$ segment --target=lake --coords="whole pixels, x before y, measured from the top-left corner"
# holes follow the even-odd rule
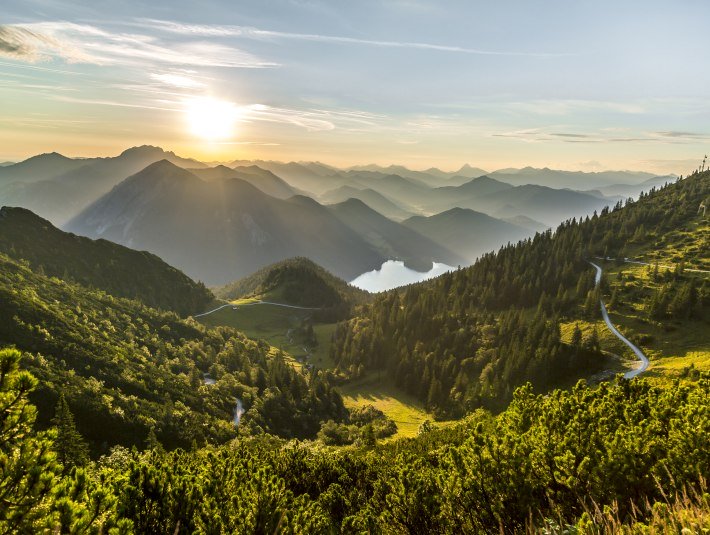
[[[441,263],[434,262],[431,270],[427,272],[419,272],[406,267],[402,261],[395,261],[391,260],[384,263],[379,270],[375,270],[364,273],[349,283],[354,286],[370,292],[379,292],[406,285],[426,280],[456,269],[454,267]]]

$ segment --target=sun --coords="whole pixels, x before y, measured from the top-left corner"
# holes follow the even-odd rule
[[[219,141],[230,139],[234,134],[235,127],[239,114],[238,108],[234,103],[209,97],[201,97],[185,101],[185,112],[187,123],[192,134],[207,141]]]

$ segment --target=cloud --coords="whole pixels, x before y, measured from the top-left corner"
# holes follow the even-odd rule
[[[577,164],[580,168],[592,170],[599,170],[604,169],[604,166],[597,160],[591,160],[584,162],[580,162]]]
[[[256,104],[243,107],[243,116],[245,121],[259,121],[285,123],[301,127],[309,131],[325,131],[335,129],[335,124],[321,113],[306,110],[302,111],[290,109],[274,107],[260,104]]]
[[[642,114],[646,112],[648,108],[642,103],[636,102],[603,101],[593,100],[571,99],[561,99],[559,100],[536,100],[520,102],[510,102],[499,105],[494,103],[494,107],[502,107],[508,111],[532,114],[549,115],[569,115],[573,113],[586,112],[595,112],[604,111],[627,114]]]
[[[369,130],[388,120],[386,116],[355,110],[298,109],[277,107],[261,104],[254,104],[240,107],[240,113],[246,122],[259,121],[290,124],[301,127],[309,131],[327,131],[337,129],[352,131],[358,131],[364,126]]]
[[[294,40],[338,44],[345,44],[392,48],[403,48],[477,55],[500,56],[549,57],[571,56],[571,53],[500,51],[438,44],[418,42],[378,40],[319,34],[311,34],[265,30],[252,27],[232,25],[209,25],[191,24],[152,19],[138,19],[137,25],[172,33],[193,36],[216,37],[235,37],[260,40]]]
[[[166,73],[153,73],[149,75],[151,79],[162,84],[180,89],[201,89],[206,87],[205,83],[187,75],[178,73],[168,72]]]
[[[263,60],[245,51],[221,44],[204,41],[189,41],[174,43],[164,42],[153,36],[142,34],[115,33],[91,25],[62,22],[41,22],[28,24],[0,26],[0,55],[32,63],[57,58],[73,63],[89,63],[101,65],[117,65],[141,67],[160,65],[242,68],[261,68],[278,66],[274,63]]]
[[[580,138],[582,139],[589,138],[589,135],[585,134],[567,133],[552,133],[551,136],[561,137],[566,138]]]
[[[699,140],[706,139],[710,138],[710,135],[701,133],[688,132],[678,131],[660,131],[658,132],[654,132],[655,135],[662,137],[677,139],[682,139]]]
[[[36,31],[26,27],[7,25],[0,25],[0,56],[32,63],[49,60],[52,56],[59,56],[71,63],[84,62],[91,62],[91,57],[70,43],[56,38],[51,35]]]
[[[496,137],[519,139],[528,142],[552,142],[575,143],[642,143],[675,144],[693,143],[706,138],[701,134],[693,134],[685,132],[631,132],[626,129],[605,128],[597,132],[583,133],[549,132],[542,129],[529,129],[492,133],[491,136]]]
[[[144,109],[175,112],[182,112],[183,110],[177,102],[164,102],[163,104],[139,103],[132,103],[124,101],[102,99],[80,98],[65,96],[52,96],[53,100],[64,102],[83,104],[105,106]]]

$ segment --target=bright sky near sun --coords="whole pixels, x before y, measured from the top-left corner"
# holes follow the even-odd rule
[[[70,156],[115,155],[129,146],[147,143],[205,160],[259,159],[318,160],[337,165],[401,163],[417,169],[435,165],[451,170],[466,162],[487,169],[529,165],[582,170],[631,169],[682,173],[693,168],[710,146],[710,3],[706,1],[532,0],[503,1],[367,0],[205,0],[137,1],[2,0],[0,27],[0,160],[15,160],[42,152],[57,151]]]

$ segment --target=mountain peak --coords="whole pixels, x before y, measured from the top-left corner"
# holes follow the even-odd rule
[[[52,224],[47,221],[28,209],[20,207],[2,206],[0,209],[0,219],[9,220],[7,219],[19,220],[21,219],[29,221],[35,221],[47,224]]]
[[[166,155],[174,155],[174,153],[166,151],[160,147],[156,146],[148,145],[142,145],[129,148],[123,151],[119,156],[142,155],[151,155],[155,154]]]
[[[64,161],[72,159],[57,152],[50,152],[33,156],[19,163],[42,161],[50,162],[55,161]]]
[[[375,213],[380,215],[363,201],[360,199],[351,197],[341,202],[332,206],[335,208],[346,208],[352,210],[357,210],[369,213]]]
[[[183,171],[185,170],[166,159],[162,159],[148,165],[143,171],[168,170],[178,170]]]
[[[157,184],[167,181],[171,182],[188,180],[192,178],[199,180],[195,175],[165,159],[162,159],[150,164],[140,171],[127,178],[115,187],[119,187],[123,184]]]

